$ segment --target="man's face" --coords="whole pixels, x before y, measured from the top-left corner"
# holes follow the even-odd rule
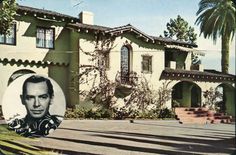
[[[34,118],[41,118],[48,112],[50,103],[51,101],[50,97],[48,93],[48,88],[46,82],[44,81],[45,82],[34,83],[28,82],[26,86],[26,94],[23,94],[23,104],[25,104],[27,111],[30,116]]]

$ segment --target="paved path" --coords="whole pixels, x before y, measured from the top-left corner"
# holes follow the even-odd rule
[[[36,141],[31,142],[31,144],[41,148],[52,149],[56,152],[60,152],[62,154],[69,154],[96,155],[100,154],[109,155],[138,155],[161,154],[171,154],[175,155],[190,154],[232,154],[235,147],[235,124],[212,124],[200,125],[180,124],[176,121],[151,121],[135,120],[133,124],[126,120],[119,121],[113,120],[65,120],[56,131],[55,131],[49,136],[44,138],[40,138]]]

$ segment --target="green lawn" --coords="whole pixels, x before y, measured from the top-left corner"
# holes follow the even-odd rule
[[[17,134],[13,131],[9,131],[7,128],[7,125],[0,125],[0,154],[13,155],[17,154],[32,155],[45,155],[58,154],[54,152],[50,152],[43,150],[42,150],[36,147],[25,144],[22,142],[19,141],[27,140],[32,141],[37,140],[37,138],[29,138],[23,137]]]

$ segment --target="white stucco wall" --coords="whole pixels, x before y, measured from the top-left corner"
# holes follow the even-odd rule
[[[150,84],[154,89],[158,87],[160,84],[159,78],[160,78],[161,73],[164,68],[164,49],[161,47],[157,45],[152,48],[143,47],[135,43],[124,37],[117,37],[114,44],[114,48],[111,50],[110,55],[110,67],[107,71],[108,78],[113,81],[115,81],[116,76],[119,71],[120,73],[121,53],[121,49],[125,44],[129,44],[132,48],[131,54],[130,71],[133,71],[137,73],[139,77],[143,76],[147,79]],[[152,73],[142,73],[142,63],[141,65],[142,59],[142,55],[147,55],[152,56]],[[94,48],[95,48],[94,44],[84,39],[80,39],[80,46],[83,51],[89,52],[93,52]],[[80,52],[79,61],[80,59],[80,65],[91,64],[92,64],[92,62],[88,60],[92,57],[86,55],[82,52]],[[80,85],[80,89],[83,90],[88,90],[91,88],[93,81],[89,81],[91,82],[83,85]],[[95,76],[92,73],[91,76]],[[96,62],[93,63],[96,64]],[[82,72],[82,70],[79,71]]]
[[[111,51],[110,58],[110,70],[108,70],[108,75],[110,79],[115,79],[115,77],[117,73],[117,71],[120,71],[121,55],[121,49],[127,41],[127,43],[132,46],[131,56],[130,69],[138,74],[138,76],[143,76],[150,82],[151,86],[152,84],[155,88],[158,84],[161,73],[164,68],[164,50],[159,46],[153,46],[153,48],[148,48],[137,44],[124,37],[118,37],[116,40],[115,44],[115,48]],[[143,55],[147,55],[152,56],[152,73],[142,73],[142,57]]]
[[[8,58],[9,60],[13,59],[17,60],[21,60],[20,59],[24,61],[26,60],[33,61],[33,60],[37,62],[43,60],[45,56],[50,49],[42,48],[37,48],[36,45],[36,26],[41,26],[40,24],[38,25],[33,25],[33,28],[29,29],[32,25],[31,23],[23,21],[16,21],[16,45],[10,45],[0,44],[0,57],[1,59]],[[53,28],[55,28],[55,41],[63,29],[63,27],[50,26]],[[31,30],[33,32],[27,32]],[[30,35],[28,34],[25,33],[30,33]],[[34,36],[29,36],[32,35]]]
[[[81,38],[79,39],[80,47],[83,50],[80,50],[79,55],[79,64],[82,65],[96,65],[96,62],[90,60],[92,57],[85,54],[82,52],[93,52],[95,48],[95,45],[91,42],[85,39],[81,39]],[[91,89],[94,82],[95,83],[99,83],[98,79],[97,77],[97,81],[92,80],[94,79],[95,72],[91,72],[88,77],[86,76],[84,76],[84,78],[86,82],[87,83],[81,84],[80,83],[79,89],[81,90],[85,90],[87,91]],[[82,73],[84,70],[80,68],[80,71],[78,72]]]

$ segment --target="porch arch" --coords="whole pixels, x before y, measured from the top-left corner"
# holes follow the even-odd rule
[[[223,96],[220,106],[220,111],[224,113],[226,113],[230,115],[235,116],[235,96],[236,98],[235,93],[235,87],[234,87],[231,85],[227,83],[222,83],[220,84],[215,88],[223,94]]]
[[[172,87],[172,108],[176,100],[180,107],[200,107],[201,105],[201,97],[202,91],[200,87],[196,84],[192,82],[188,81],[180,81]]]
[[[14,72],[13,72],[8,81],[8,85],[10,85],[11,81],[12,82],[19,77],[25,74],[36,73],[34,71],[27,69],[22,69],[18,70]]]

